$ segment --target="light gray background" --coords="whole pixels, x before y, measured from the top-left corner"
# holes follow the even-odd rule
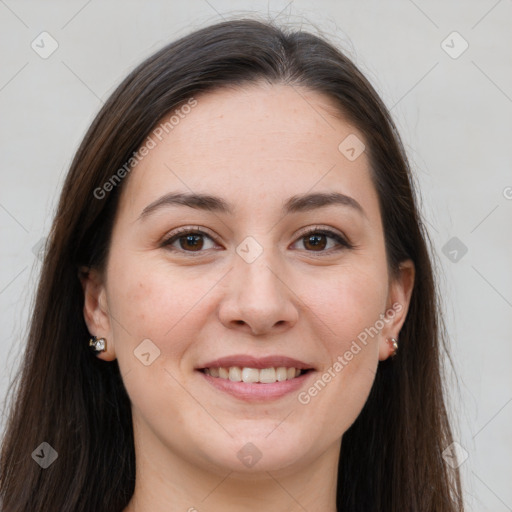
[[[317,26],[356,61],[391,108],[406,145],[420,190],[422,210],[437,254],[448,329],[459,387],[447,368],[457,440],[469,456],[461,466],[468,511],[512,511],[512,346],[510,333],[512,328],[512,198],[511,145],[512,141],[511,0],[447,1],[276,1],[262,2],[217,0],[159,1],[28,1],[0,0],[0,44],[2,51],[0,72],[1,148],[0,227],[0,312],[2,323],[0,397],[4,397],[23,344],[31,298],[40,268],[36,246],[48,232],[62,182],[79,141],[103,102],[134,65],[166,43],[194,29],[237,13],[258,12],[282,22]],[[33,40],[42,47],[40,32],[47,31],[60,46],[45,60],[30,47]],[[452,244],[455,236],[468,249],[465,255]],[[458,57],[466,41],[470,47]]]

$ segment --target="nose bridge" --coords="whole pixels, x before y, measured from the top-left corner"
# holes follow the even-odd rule
[[[236,273],[239,279],[240,287],[238,291],[239,295],[248,295],[244,298],[249,302],[266,301],[270,302],[283,293],[282,284],[277,277],[278,270],[281,266],[276,249],[268,244],[268,239],[265,247],[253,237],[247,237],[236,249],[237,257],[234,264]]]
[[[242,286],[241,290],[248,293],[256,298],[260,296],[270,301],[274,295],[280,295],[284,291],[280,288],[284,285],[278,277],[280,265],[276,256],[276,251],[270,248],[266,248],[254,261],[247,261],[242,257],[235,263],[236,271],[240,279]]]
[[[221,310],[221,319],[224,324],[231,327],[240,325],[249,326],[253,333],[263,333],[271,329],[275,326],[292,325],[297,321],[298,313],[293,298],[293,294],[283,281],[284,273],[283,263],[280,259],[278,251],[271,247],[264,247],[253,239],[246,239],[237,247],[230,279],[232,279],[229,296],[225,296]]]

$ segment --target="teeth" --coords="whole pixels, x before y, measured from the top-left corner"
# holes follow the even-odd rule
[[[280,367],[278,368],[277,368],[275,373],[276,375],[276,380],[281,382],[287,380],[287,369],[284,367]]]
[[[302,371],[296,368],[289,368],[283,367],[258,369],[246,367],[242,368],[236,366],[227,368],[221,367],[206,368],[204,372],[208,375],[219,378],[228,379],[233,382],[256,383],[270,383],[281,382],[286,380],[290,380],[301,375]]]
[[[242,373],[240,368],[238,367],[230,367],[229,370],[229,380],[233,381],[238,382],[242,381]]]
[[[243,368],[242,373],[242,381],[248,383],[255,383],[259,382],[260,375],[260,371],[258,369],[250,368]]]
[[[276,370],[273,368],[268,368],[264,369],[261,369],[260,372],[260,379],[259,379],[261,383],[272,383],[276,382]]]

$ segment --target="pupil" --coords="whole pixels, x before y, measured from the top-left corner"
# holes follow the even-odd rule
[[[321,248],[321,249],[325,248],[326,243],[325,239],[325,235],[321,234],[317,235],[312,235],[308,237],[307,243],[311,245],[312,247],[317,248]]]
[[[181,245],[183,249],[192,249],[194,250],[201,249],[203,244],[202,243],[201,235],[197,235],[191,234],[184,237],[185,239],[185,243],[182,242]],[[189,247],[184,247],[187,246]]]

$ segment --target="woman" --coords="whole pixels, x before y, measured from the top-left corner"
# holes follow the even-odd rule
[[[459,472],[446,465],[441,454],[453,441],[445,407],[440,366],[443,330],[425,231],[416,206],[412,178],[398,134],[382,101],[351,61],[323,39],[302,31],[288,33],[272,24],[251,20],[233,20],[207,27],[174,42],[146,60],[125,79],[98,114],[77,153],[66,180],[47,247],[26,353],[15,393],[2,450],[0,487],[4,511],[164,511],[174,510],[462,511]]]

